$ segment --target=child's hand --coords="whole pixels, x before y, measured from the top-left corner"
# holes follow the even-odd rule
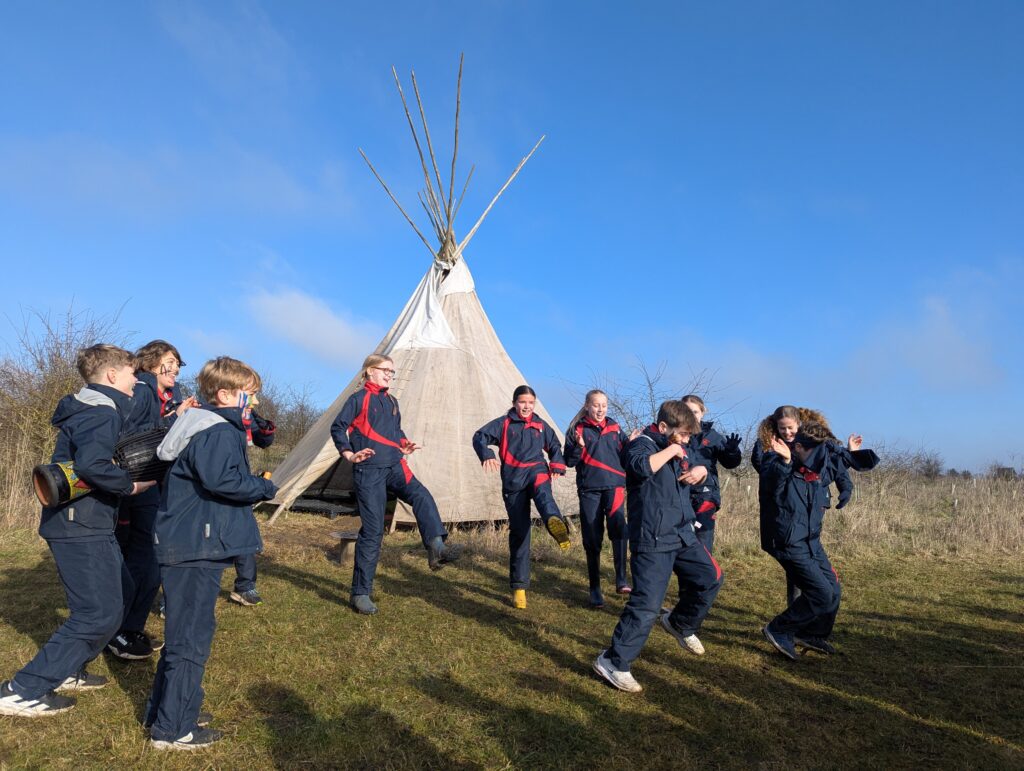
[[[482,462],[482,467],[485,472],[491,473],[500,471],[500,463],[496,458],[492,458],[486,460]]]
[[[585,448],[585,443],[583,433],[583,428],[581,424],[577,424],[575,434],[576,432],[576,441],[580,448]]]
[[[137,482],[133,483],[133,487],[132,491],[129,495],[136,495],[156,485],[156,481],[144,481],[142,482]]]
[[[703,466],[693,466],[685,472],[679,477],[679,481],[689,485],[698,484],[706,479],[708,472],[707,468]]]
[[[190,396],[181,402],[175,411],[175,414],[179,417],[189,409],[199,407],[199,402],[195,396]]]
[[[791,451],[788,445],[778,437],[772,437],[771,450],[779,455],[787,464],[791,459]]]
[[[632,441],[639,437],[642,433],[641,429],[637,428],[632,431],[629,435],[628,440]]]
[[[739,449],[742,439],[738,433],[733,433],[727,436],[725,444],[725,448],[730,451],[736,451]]]
[[[352,464],[357,464],[369,459],[375,455],[375,451],[371,448],[365,448],[359,452],[351,453],[347,458]]]
[[[421,447],[415,443],[410,441],[407,441],[401,445],[400,450],[404,455],[409,455]]]
[[[848,438],[847,446],[850,451],[856,451],[861,449],[863,442],[863,438],[861,435],[851,434]]]

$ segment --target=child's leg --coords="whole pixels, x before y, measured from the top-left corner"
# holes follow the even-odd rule
[[[56,631],[29,663],[12,678],[12,686],[18,695],[28,699],[44,695],[58,686],[70,675],[80,672],[87,663],[96,657],[119,628],[123,614],[122,589],[122,556],[115,536],[111,533],[107,538],[48,542],[66,595],[70,616]]]
[[[503,493],[509,524],[510,584],[512,589],[525,589],[529,587],[530,579],[530,567],[529,563],[531,532],[530,499],[530,489]]]
[[[812,556],[806,546],[790,549],[776,557],[785,570],[788,578],[800,591],[799,595],[787,609],[773,619],[770,623],[772,630],[789,635],[796,634],[820,617],[838,609],[838,599],[833,589],[838,583],[826,578],[819,564]]]
[[[532,496],[543,522],[546,524],[551,517],[557,517],[561,518],[561,514],[555,501],[552,492],[552,488],[550,476],[545,473],[537,476],[531,492]]]
[[[442,522],[434,499],[427,489],[413,474],[407,463],[403,459],[401,463],[390,468],[387,483],[388,489],[394,492],[399,499],[411,506],[423,544],[427,546],[431,540],[439,536],[446,540],[448,534]]]
[[[154,488],[136,497],[141,499],[130,504],[130,523],[128,527],[129,534],[125,553],[125,564],[133,582],[133,591],[124,597],[125,614],[120,631],[144,632],[147,618],[160,585],[160,574],[153,543],[153,529],[159,502],[159,493]]]
[[[817,543],[816,548],[812,548],[812,558],[817,566],[820,575],[831,589],[831,601],[824,612],[808,624],[798,630],[798,635],[825,639],[829,637],[832,631],[839,608],[841,599],[841,587],[837,573],[831,564],[823,548]]]
[[[234,561],[234,565],[236,572],[236,577],[234,583],[234,592],[240,594],[254,590],[256,586],[257,575],[256,554],[246,554],[237,556]]]
[[[351,595],[371,595],[384,532],[384,521],[387,493],[386,481],[390,469],[377,467],[363,467],[357,463],[353,467],[353,478],[361,524],[356,543]]]
[[[161,655],[149,708],[150,713],[155,708],[155,717],[151,731],[152,738],[163,741],[174,741],[196,729],[196,721],[202,705],[204,694],[201,684],[216,625],[215,609],[223,568],[169,566],[164,566],[162,573],[167,612],[165,631],[166,643]]]
[[[600,552],[603,539],[603,523],[602,490],[578,490],[580,513],[580,528],[582,532],[582,541],[586,556],[589,585],[591,589],[600,588]]]
[[[626,570],[627,560],[627,547],[628,541],[626,528],[625,509],[625,487],[618,487],[604,492],[608,520],[607,524],[609,539],[611,543],[615,573],[616,588],[629,587]]]
[[[722,571],[703,543],[698,542],[679,549],[674,560],[673,569],[678,579],[680,589],[678,601],[670,615],[670,620],[674,628],[685,636],[696,634],[711,607],[723,581]]]
[[[606,655],[616,670],[629,672],[632,661],[637,658],[657,619],[673,568],[675,552],[633,552],[631,560],[634,587],[612,636],[612,641]]]

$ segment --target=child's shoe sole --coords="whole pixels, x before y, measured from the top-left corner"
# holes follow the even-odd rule
[[[561,549],[565,550],[570,547],[569,531],[565,521],[561,518],[552,516],[545,524],[546,528],[549,533],[556,541]]]

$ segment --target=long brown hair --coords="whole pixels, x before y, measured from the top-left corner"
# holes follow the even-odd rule
[[[778,422],[785,418],[796,420],[799,426],[809,423],[817,424],[828,434],[827,438],[836,441],[836,437],[832,433],[828,422],[822,412],[810,408],[782,405],[775,410],[772,414],[763,419],[759,425],[757,434],[763,450],[767,451],[771,449],[772,439],[778,437]]]

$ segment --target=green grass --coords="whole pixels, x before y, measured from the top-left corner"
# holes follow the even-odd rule
[[[516,612],[508,604],[507,563],[499,536],[458,536],[471,544],[462,564],[432,574],[415,535],[388,536],[375,592],[380,614],[361,618],[345,608],[351,569],[328,559],[334,522],[297,515],[266,532],[269,549],[260,559],[262,608],[242,608],[223,600],[218,608],[218,629],[205,678],[206,704],[228,738],[202,755],[152,752],[137,720],[147,696],[155,662],[127,663],[102,657],[90,668],[114,681],[103,691],[81,694],[75,711],[48,719],[0,718],[0,768],[374,768],[691,767],[767,768],[891,767],[1024,768],[1024,617],[1024,581],[1016,558],[944,559],[878,554],[834,555],[845,591],[835,638],[841,655],[787,662],[764,643],[758,628],[783,605],[782,570],[766,555],[726,547],[719,556],[727,579],[702,633],[708,655],[694,658],[657,627],[632,671],[646,690],[635,696],[610,689],[591,674],[592,659],[608,642],[623,601],[608,590],[606,610],[588,610],[582,549],[563,558],[537,530],[529,610]],[[0,539],[0,678],[8,677],[36,651],[67,612],[46,546],[24,531]],[[160,635],[160,622],[153,617],[149,632]]]

